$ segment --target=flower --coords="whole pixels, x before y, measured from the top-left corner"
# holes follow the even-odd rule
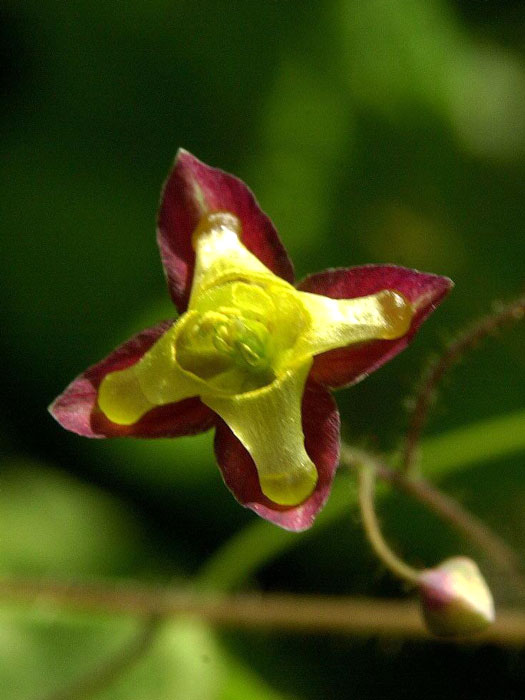
[[[466,557],[459,556],[448,559],[435,568],[426,570],[420,574],[418,583],[421,606],[428,629],[435,635],[445,637],[457,637],[469,635],[483,630],[494,622],[495,614],[493,597],[475,562]]]
[[[270,219],[260,209],[251,191],[238,178],[206,165],[184,150],[179,151],[163,192],[158,219],[158,242],[171,296],[181,316],[174,322],[165,322],[141,332],[74,380],[49,408],[53,416],[64,427],[86,437],[173,437],[195,434],[215,426],[215,454],[225,482],[239,502],[284,528],[299,531],[309,527],[328,497],[339,457],[339,414],[328,389],[357,383],[407,346],[420,324],[434,309],[451,287],[450,279],[390,265],[378,265],[330,270],[308,277],[294,288],[293,267]]]

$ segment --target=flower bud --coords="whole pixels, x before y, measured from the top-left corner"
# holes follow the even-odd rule
[[[419,577],[419,593],[424,618],[429,631],[438,636],[445,637],[458,637],[480,632],[494,621],[495,615],[492,595],[475,562],[466,557],[454,557],[443,562],[433,569],[424,570]]]

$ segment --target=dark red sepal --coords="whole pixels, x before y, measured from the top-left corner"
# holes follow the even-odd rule
[[[190,238],[200,219],[205,213],[213,211],[227,211],[236,215],[242,223],[242,243],[272,271],[289,282],[293,282],[294,277],[292,264],[270,218],[262,211],[250,189],[238,178],[203,163],[182,148],[177,155],[174,166],[166,182],[162,193],[157,225],[157,238],[171,296],[180,313],[186,310],[191,289],[195,257]]]
[[[354,298],[376,293],[385,289],[395,290],[403,294],[414,306],[416,310],[409,330],[403,337],[393,340],[379,340],[362,343],[326,352],[315,357],[310,376],[316,381],[332,388],[336,388],[356,383],[377,369],[400,352],[409,344],[420,325],[436,308],[454,284],[449,278],[391,265],[367,265],[362,267],[333,269],[309,276],[297,286],[302,291],[311,292],[338,299],[345,298]]]
[[[261,490],[255,465],[249,453],[222,420],[218,418],[215,440],[215,453],[224,481],[241,504],[253,510],[260,516],[288,530],[297,531],[308,529],[328,498],[339,459],[340,439],[339,435],[340,421],[337,406],[329,393],[314,382],[309,380],[305,389],[302,405],[302,420],[306,451],[316,466],[318,473],[318,482],[312,495],[300,505],[291,507],[277,505],[264,496]]]
[[[95,438],[129,436],[149,438],[176,437],[195,434],[208,429],[214,424],[215,414],[197,398],[191,398],[175,403],[154,408],[133,425],[125,426],[113,423],[101,412],[97,405],[98,388],[105,375],[111,372],[123,369],[137,362],[162,334],[172,325],[173,321],[166,321],[139,333],[119,347],[103,360],[91,367],[73,381],[59,397],[49,407],[50,414],[65,428],[80,435]]]

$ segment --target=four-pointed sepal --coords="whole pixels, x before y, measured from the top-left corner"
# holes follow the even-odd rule
[[[192,245],[192,236],[202,218],[212,212],[221,211],[231,213],[239,219],[241,226],[240,239],[244,246],[275,274],[290,282],[294,279],[293,266],[271,220],[261,209],[251,191],[239,178],[205,164],[183,149],[179,149],[173,168],[164,186],[158,215],[157,238],[171,296],[180,313],[186,310],[191,290],[195,260],[195,252]]]

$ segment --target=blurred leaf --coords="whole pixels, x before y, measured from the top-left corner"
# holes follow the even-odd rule
[[[0,608],[0,686],[5,700],[26,700],[45,697],[48,693],[72,686],[80,679],[87,680],[112,661],[140,632],[143,622],[117,618],[111,619],[100,616],[72,615],[36,601],[30,610],[5,607]],[[102,700],[128,700],[132,698],[154,700],[286,700],[239,660],[222,650],[212,629],[198,619],[184,618],[165,622],[144,654],[127,667],[123,667],[107,685],[93,696]]]
[[[342,32],[341,36],[349,90],[359,102],[396,119],[402,118],[420,105],[447,119],[465,147],[477,155],[514,159],[525,153],[525,69],[516,56],[495,46],[480,42],[468,35],[444,0],[401,0],[394,4],[386,0],[338,2]]]
[[[115,573],[124,568],[141,552],[144,545],[138,524],[130,513],[114,498],[91,486],[83,484],[75,479],[49,467],[36,462],[13,458],[2,462],[0,468],[0,568],[5,572],[40,574],[60,573],[67,576],[76,576],[80,574]]]
[[[467,425],[439,436],[431,437],[424,440],[422,447],[422,463],[423,471],[430,477],[442,477],[448,473],[459,470],[467,466],[473,466],[502,456],[522,452],[525,448],[525,410]]]
[[[293,700],[291,696],[286,693],[286,696],[274,690],[253,671],[246,666],[240,659],[229,654],[225,657],[227,661],[227,681],[224,685],[218,700]]]
[[[362,102],[388,114],[398,115],[420,103],[441,112],[447,107],[449,75],[453,61],[463,54],[462,45],[463,37],[446,4],[440,0],[400,0],[394,4],[386,0],[369,0],[365,2],[340,0],[336,3],[337,19],[341,32],[342,52],[349,90]]]
[[[450,71],[450,115],[457,134],[466,148],[477,156],[508,160],[515,160],[525,154],[525,64],[510,52],[493,45],[482,44],[473,46],[469,54]]]
[[[67,685],[106,656],[115,653],[134,632],[136,625],[132,620],[110,619],[91,619],[87,616],[70,617],[56,610],[36,603],[30,611],[3,606],[0,610],[0,685],[3,697],[10,700],[27,700],[44,697],[52,691]]]
[[[127,700],[133,697],[141,697],[153,700],[217,700],[224,681],[225,670],[223,658],[213,633],[209,627],[197,620],[189,619],[183,619],[165,623],[150,649],[144,656],[108,689],[98,695],[103,700]]]

